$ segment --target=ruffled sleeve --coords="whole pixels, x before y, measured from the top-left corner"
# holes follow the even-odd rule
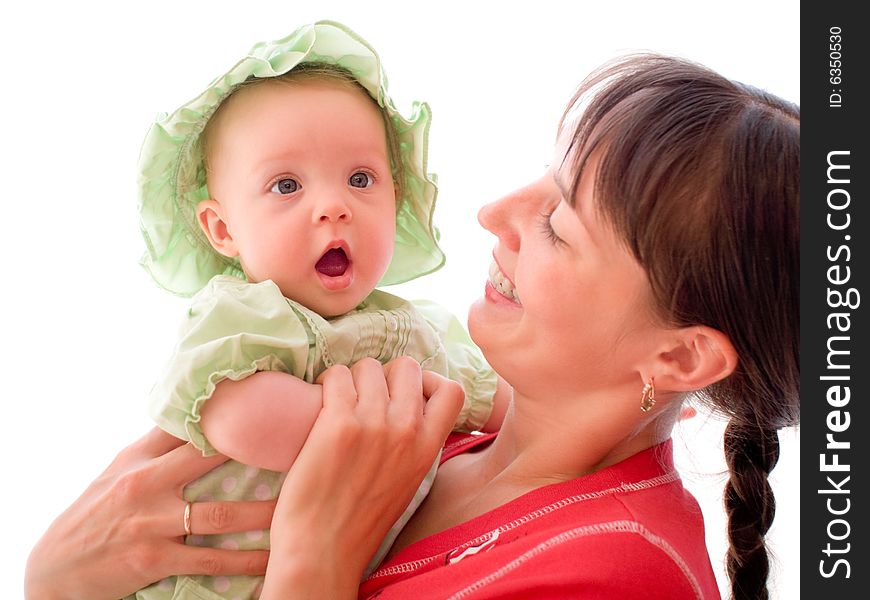
[[[312,351],[311,336],[303,321],[275,284],[270,281],[253,284],[228,276],[216,276],[194,298],[180,329],[179,340],[161,378],[151,391],[150,400],[151,414],[159,426],[177,437],[190,441],[207,455],[217,452],[203,435],[200,425],[201,408],[213,394],[217,384],[224,379],[240,380],[258,371],[272,370],[286,372],[301,378],[305,378]]]
[[[455,429],[465,431],[475,431],[480,429],[488,420],[493,408],[493,397],[496,391],[497,377],[463,326],[455,316],[437,303],[425,300],[416,300],[411,303],[438,333],[446,350],[448,365],[448,377],[461,384],[465,392],[465,399],[463,407],[456,421]]]

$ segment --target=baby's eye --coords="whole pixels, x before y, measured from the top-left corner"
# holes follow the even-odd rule
[[[274,193],[283,194],[290,194],[298,190],[300,187],[299,183],[295,180],[291,178],[284,178],[276,182],[272,187],[270,191]]]
[[[350,176],[348,182],[350,186],[360,188],[366,188],[371,186],[374,182],[372,176],[367,173],[363,172],[357,172]]]

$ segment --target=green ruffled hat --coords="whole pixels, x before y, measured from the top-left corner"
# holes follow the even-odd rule
[[[320,21],[302,27],[283,39],[255,44],[247,55],[227,72],[213,81],[204,92],[172,113],[160,115],[147,134],[140,155],[138,177],[140,225],[148,249],[140,262],[160,286],[178,295],[190,296],[202,289],[213,276],[223,273],[245,278],[238,260],[221,255],[212,248],[199,226],[195,213],[197,204],[208,197],[203,160],[197,141],[211,115],[236,86],[251,77],[274,77],[286,73],[301,63],[324,63],[341,66],[350,72],[388,114],[397,133],[404,180],[400,186],[402,195],[397,204],[395,248],[393,258],[379,285],[395,284],[411,280],[439,269],[444,263],[444,255],[437,242],[439,234],[432,221],[437,190],[434,175],[427,173],[427,142],[432,113],[426,103],[414,103],[411,116],[407,119],[400,114],[387,94],[387,81],[378,56],[371,46],[349,29],[335,22]]]

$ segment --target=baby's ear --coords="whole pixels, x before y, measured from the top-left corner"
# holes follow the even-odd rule
[[[234,241],[227,227],[222,206],[216,200],[208,199],[200,202],[197,206],[196,214],[201,227],[214,249],[221,254],[228,257],[237,257],[239,253]]]
[[[655,365],[651,365],[649,371],[655,374],[655,384],[661,389],[685,392],[699,390],[725,378],[733,372],[737,365],[738,356],[728,336],[713,328],[705,326],[693,326],[677,330],[654,360]]]

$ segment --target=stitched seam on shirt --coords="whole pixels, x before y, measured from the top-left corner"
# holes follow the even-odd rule
[[[470,437],[464,438],[448,445],[444,445],[443,452],[446,453],[458,447],[477,441],[476,436],[472,436]]]
[[[402,356],[407,354],[406,350],[409,343],[412,324],[408,311],[398,309],[395,311],[397,322],[398,349],[394,356]]]
[[[660,476],[650,479],[628,484],[624,483],[619,486],[600,491],[572,496],[531,512],[517,519],[455,547],[452,551],[460,550],[470,546],[477,545],[489,539],[497,530],[499,534],[509,531],[536,519],[548,515],[553,512],[580,502],[597,499],[605,496],[623,492],[630,492],[648,489],[676,481],[679,477],[676,471],[671,471]],[[378,570],[370,575],[368,579],[411,572],[437,559],[443,553],[439,553],[433,556],[404,563]]]
[[[447,600],[460,600],[496,581],[526,563],[540,555],[560,545],[581,537],[606,533],[630,533],[639,535],[664,552],[680,569],[689,582],[697,599],[702,600],[700,586],[683,559],[667,541],[647,529],[642,525],[634,521],[615,521],[575,528],[564,532],[541,543],[495,571],[450,596]]]
[[[332,361],[328,346],[322,332],[315,322],[304,311],[299,309],[293,301],[287,300],[288,305],[295,314],[299,320],[308,325],[306,332],[309,344],[309,350],[304,371],[305,375],[309,377],[316,377],[313,371],[317,363],[317,351],[320,350],[320,357],[326,367],[332,366]]]
[[[369,356],[384,364],[391,358],[390,351],[392,344],[390,333],[387,326],[388,318],[385,310],[379,310],[367,315],[366,325],[369,326],[365,336],[365,351],[360,358]]]
[[[445,345],[438,330],[424,317],[419,317],[418,327],[426,327],[427,332],[433,341],[433,344],[427,344],[422,350],[432,351],[432,353],[424,357],[420,362],[421,366],[426,365],[427,362],[434,362],[441,354],[445,355],[444,361],[445,365],[446,373],[441,373],[442,375],[449,376],[449,364],[451,360],[447,354]],[[466,443],[466,440],[462,440],[451,445],[450,448]],[[413,322],[410,311],[408,310],[409,328]],[[441,450],[448,450],[447,446]]]

